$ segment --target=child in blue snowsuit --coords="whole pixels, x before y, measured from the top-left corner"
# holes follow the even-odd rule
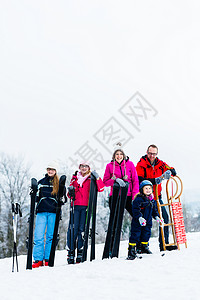
[[[147,180],[145,180],[140,183],[139,189],[140,191],[135,198],[132,203],[132,207],[133,215],[131,226],[131,235],[129,239],[128,258],[129,260],[133,260],[137,257],[137,253],[145,253],[149,254],[153,253],[149,250],[148,243],[151,235],[152,221],[152,216],[159,223],[164,222],[160,219],[156,202],[153,198],[152,190],[153,192],[153,186],[151,182]]]

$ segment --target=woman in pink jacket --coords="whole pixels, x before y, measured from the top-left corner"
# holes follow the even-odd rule
[[[111,186],[111,189],[109,201],[109,205],[111,208],[111,206],[113,187],[114,182],[117,182],[121,187],[125,187],[125,182],[128,181],[129,185],[126,204],[125,208],[129,213],[132,217],[133,216],[132,211],[132,199],[133,201],[135,196],[139,191],[139,183],[137,174],[136,169],[134,165],[125,154],[121,147],[119,146],[114,152],[112,157],[112,161],[108,164],[107,163],[106,169],[104,175],[103,182],[106,187]]]

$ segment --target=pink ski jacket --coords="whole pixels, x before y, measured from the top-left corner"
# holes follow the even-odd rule
[[[113,185],[115,181],[116,180],[111,178],[114,176],[117,178],[119,178],[129,182],[129,187],[127,196],[131,196],[133,201],[135,196],[139,191],[139,182],[138,177],[135,166],[134,166],[133,162],[129,161],[128,157],[127,160],[123,160],[120,165],[117,161],[111,161],[108,165],[107,163],[106,169],[104,175],[103,182],[106,187],[111,186],[111,190],[110,195],[111,197],[113,190]]]
[[[72,180],[71,178],[70,186],[73,186],[75,189],[75,198],[74,205],[79,205],[88,206],[89,197],[90,187],[90,183],[91,179],[89,175],[83,182],[81,187],[77,182],[78,180],[77,175],[73,175]]]

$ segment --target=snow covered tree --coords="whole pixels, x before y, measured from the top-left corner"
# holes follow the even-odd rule
[[[12,203],[19,203],[22,211],[22,218],[18,218],[17,239],[18,249],[18,253],[21,254],[26,252],[26,241],[25,243],[28,228],[27,221],[29,209],[29,183],[30,179],[29,168],[25,164],[23,159],[21,158],[12,157],[1,152],[0,157],[0,222],[0,258],[7,257],[12,255],[13,241],[12,214]]]

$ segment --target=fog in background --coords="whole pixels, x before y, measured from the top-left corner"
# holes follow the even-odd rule
[[[92,1],[44,1],[1,1],[0,16],[0,38],[1,42],[0,53],[0,101],[1,105],[0,130],[1,151],[13,155],[22,155],[32,166],[32,174],[38,179],[42,177],[48,162],[55,159],[64,162],[75,171],[75,165],[71,165],[72,159],[81,160],[77,152],[87,141],[92,148],[102,155],[105,161],[111,160],[114,143],[122,138],[116,134],[114,139],[101,135],[102,129],[110,123],[113,127],[116,120],[127,134],[124,149],[126,153],[135,164],[146,151],[148,145],[153,143],[159,146],[159,158],[175,168],[182,179],[186,189],[197,189],[199,185],[199,163],[200,143],[199,104],[200,90],[199,86],[200,70],[200,22],[199,15],[200,3],[196,1],[116,1],[110,0]],[[130,122],[130,114],[123,116],[122,107],[130,108],[128,100],[132,98],[132,113],[141,114],[136,125]],[[137,106],[138,98],[146,108],[146,115]],[[104,167],[99,163],[99,173],[103,177]]]

